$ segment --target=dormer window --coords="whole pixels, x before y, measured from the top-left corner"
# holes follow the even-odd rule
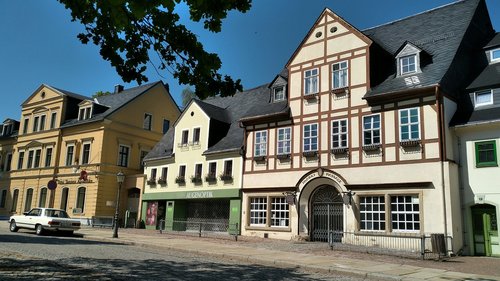
[[[84,107],[80,107],[79,112],[78,120],[84,120],[89,119],[91,118],[91,114],[92,108],[91,106],[88,106]]]
[[[10,123],[8,124],[4,124],[3,127],[2,134],[3,136],[7,136],[11,134],[12,134],[14,125]]]
[[[474,103],[475,107],[486,106],[484,105],[489,105],[493,104],[493,95],[492,90],[487,90],[483,91],[480,91],[475,93],[474,98]]]
[[[285,91],[283,86],[279,86],[281,87],[275,87],[273,90],[273,98],[274,102],[282,101],[285,100]]]
[[[421,60],[423,56],[427,56],[427,53],[415,45],[409,42],[405,42],[396,54],[397,71],[397,75],[400,76],[417,73],[421,71]]]
[[[500,61],[500,48],[492,50],[490,52],[491,59],[491,62],[496,62]]]
[[[399,59],[400,69],[401,76],[402,75],[411,73],[415,73],[417,71],[416,68],[416,61],[417,55],[409,55],[411,56],[406,56]]]

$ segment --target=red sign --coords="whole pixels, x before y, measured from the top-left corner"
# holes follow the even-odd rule
[[[83,169],[80,173],[79,181],[87,181],[88,179],[88,175],[86,171],[84,170]]]

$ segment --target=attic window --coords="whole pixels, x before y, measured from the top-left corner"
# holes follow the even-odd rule
[[[499,61],[500,61],[500,48],[496,49],[490,51],[491,59],[492,62]]]
[[[91,106],[88,106],[84,107],[80,107],[79,111],[78,120],[84,120],[89,119],[91,118],[91,114],[92,108]]]
[[[416,62],[417,60],[417,55],[415,54],[416,55],[412,55],[399,58],[400,71],[401,75],[412,73],[415,73],[417,70]]]
[[[492,92],[491,90],[488,90],[484,91],[476,92],[475,95],[474,101],[475,107],[476,107],[494,104],[493,103],[493,97]]]
[[[273,98],[274,102],[282,101],[286,98],[285,97],[284,87],[282,86],[278,87],[275,87],[273,90]]]

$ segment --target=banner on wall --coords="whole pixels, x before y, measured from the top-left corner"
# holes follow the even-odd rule
[[[157,212],[158,206],[158,202],[156,201],[151,201],[153,202],[148,202],[147,208],[146,219],[146,225],[152,225],[156,226]]]

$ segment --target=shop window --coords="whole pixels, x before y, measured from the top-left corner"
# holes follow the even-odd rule
[[[392,230],[395,231],[405,232],[412,231],[420,231],[420,215],[419,211],[420,209],[418,196],[413,196],[405,195],[403,196],[391,196],[391,216]]]
[[[496,143],[495,139],[490,141],[475,142],[476,163],[476,167],[480,168],[481,167],[494,167],[498,166],[497,161]]]
[[[267,198],[265,197],[256,197],[254,198],[250,198],[250,226],[266,226],[267,224]]]
[[[383,231],[386,229],[385,210],[385,200],[384,196],[364,196],[360,198],[360,229],[368,231]]]
[[[271,203],[271,222],[270,226],[273,227],[289,227],[289,205],[285,197],[273,197]]]

